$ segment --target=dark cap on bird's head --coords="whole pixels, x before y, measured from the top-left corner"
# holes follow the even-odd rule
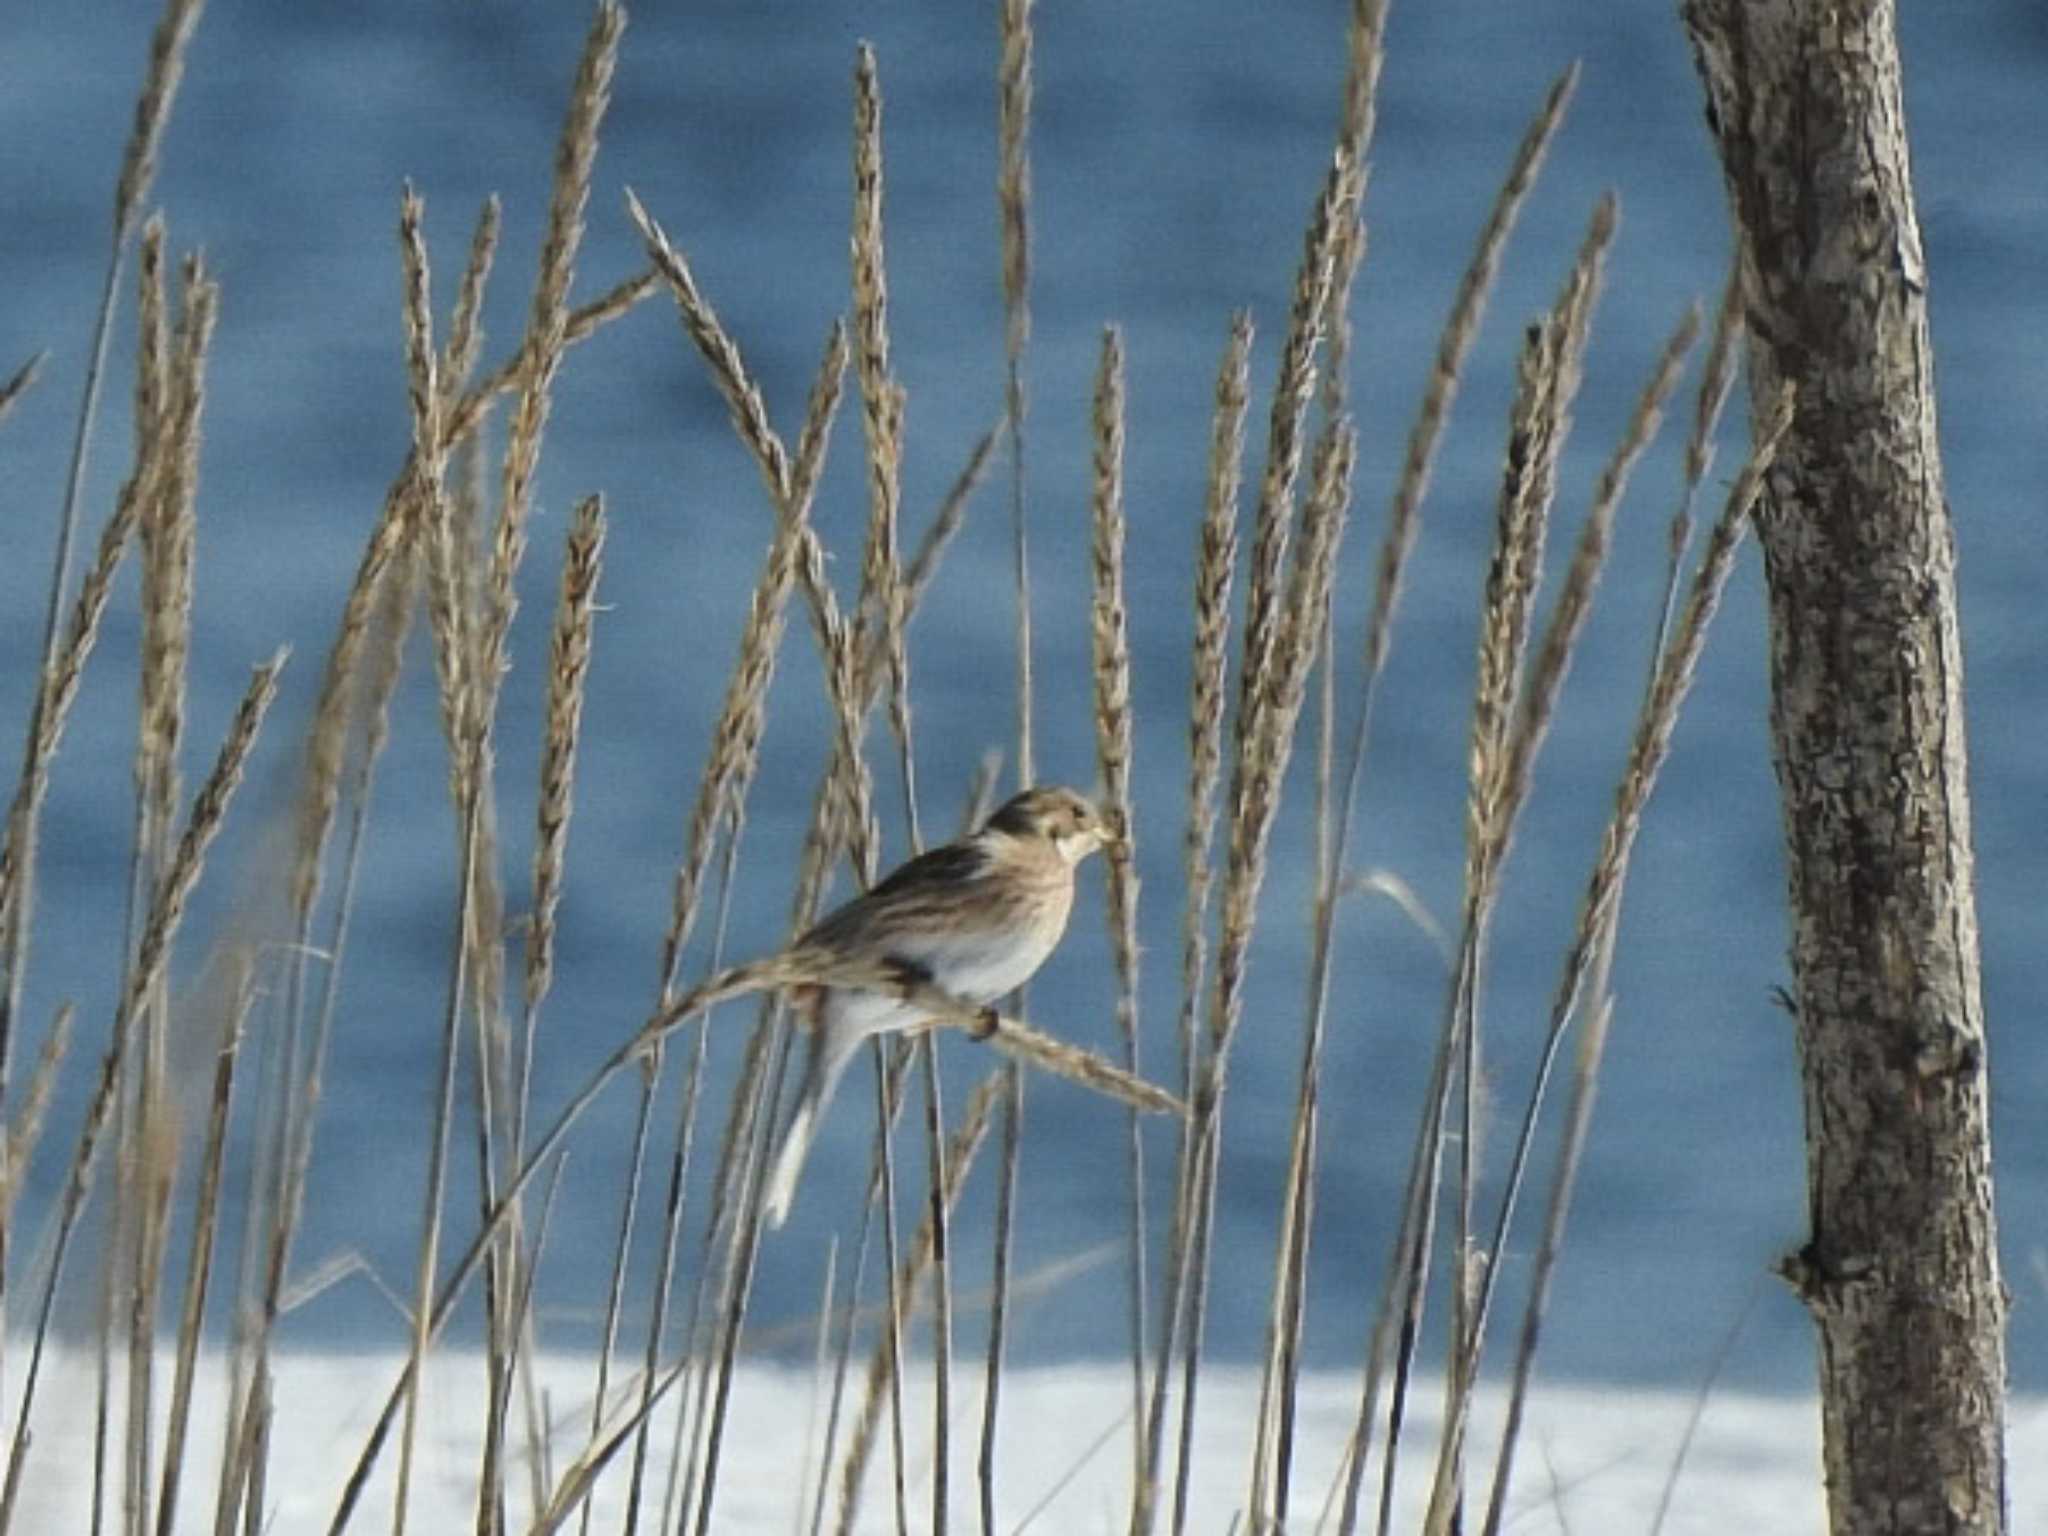
[[[1069,788],[1041,785],[1021,792],[994,812],[984,829],[1010,836],[1047,839],[1071,862],[1077,862],[1092,851],[1116,840],[1112,830],[1093,802]]]

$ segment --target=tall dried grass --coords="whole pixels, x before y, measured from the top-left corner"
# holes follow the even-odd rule
[[[886,1435],[900,1529],[919,1412],[904,1385],[904,1360],[922,1326],[934,1364],[930,1526],[947,1529],[954,1501],[954,1202],[992,1133],[999,1146],[976,1482],[981,1530],[993,1530],[1009,1311],[1024,1260],[1015,1250],[1027,1068],[1077,1081],[1128,1112],[1129,1528],[1189,1524],[1213,1264],[1226,1214],[1217,1196],[1232,1053],[1240,1046],[1274,830],[1285,814],[1302,713],[1318,696],[1314,817],[1318,853],[1295,1112],[1286,1133],[1271,1300],[1242,1514],[1254,1531],[1299,1524],[1298,1397],[1319,1167],[1323,1050],[1348,853],[1389,654],[1433,470],[1508,238],[1555,136],[1576,76],[1553,86],[1514,156],[1453,301],[1413,425],[1374,568],[1372,603],[1356,620],[1338,606],[1336,572],[1350,520],[1359,436],[1349,415],[1352,283],[1368,252],[1363,214],[1382,66],[1384,11],[1356,0],[1347,31],[1347,78],[1280,345],[1250,526],[1239,548],[1254,332],[1246,314],[1227,333],[1209,436],[1207,495],[1197,528],[1181,913],[1171,1090],[1153,1082],[1165,1041],[1147,1052],[1139,1005],[1135,662],[1130,641],[1124,334],[1104,331],[1091,414],[1092,518],[1088,554],[1095,738],[1105,809],[1116,1060],[973,1005],[900,966],[824,963],[798,949],[730,967],[723,943],[791,600],[801,592],[825,683],[829,727],[793,902],[792,933],[814,919],[840,859],[872,883],[883,846],[866,734],[885,700],[904,827],[922,847],[910,626],[997,448],[1007,446],[1015,597],[1016,772],[1035,775],[1032,564],[1026,522],[1034,8],[1008,0],[998,18],[997,190],[1004,418],[974,445],[950,493],[907,559],[902,524],[908,430],[889,326],[881,61],[862,45],[853,64],[849,313],[829,331],[793,448],[686,257],[630,192],[650,267],[578,307],[572,292],[624,13],[596,7],[561,129],[526,329],[478,380],[501,211],[481,210],[437,345],[423,204],[409,188],[400,203],[400,314],[412,434],[341,605],[305,738],[286,869],[282,960],[230,949],[202,1124],[188,1134],[167,1079],[167,981],[192,895],[274,696],[282,656],[257,670],[211,772],[184,807],[185,670],[207,616],[192,600],[213,279],[188,259],[173,304],[159,217],[135,237],[198,5],[169,0],[119,177],[104,298],[60,518],[44,646],[22,765],[0,847],[0,1280],[9,1281],[22,1171],[49,1129],[53,1085],[80,1055],[68,1010],[49,1033],[18,1103],[6,1103],[37,876],[38,813],[129,542],[142,566],[130,925],[118,1004],[50,1222],[0,1503],[0,1531],[13,1529],[56,1305],[86,1200],[103,1183],[120,1242],[108,1246],[100,1312],[95,1521],[168,1536],[201,1468],[196,1385],[208,1325],[231,1316],[213,1508],[217,1532],[261,1528],[277,1469],[275,1331],[287,1304],[375,770],[416,609],[424,609],[460,838],[406,1363],[357,1455],[331,1528],[361,1525],[361,1499],[397,1430],[392,1526],[415,1519],[421,1384],[451,1314],[481,1276],[485,1434],[474,1479],[480,1533],[589,1522],[591,1494],[610,1477],[626,1488],[624,1528],[713,1530],[732,1394],[761,1240],[757,1192],[792,1032],[778,997],[794,986],[859,986],[903,995],[933,1027],[876,1054],[878,1140],[846,1287],[835,1256],[818,1331],[831,1404],[803,1505],[852,1528]],[[1611,1020],[1607,980],[1627,866],[1674,725],[1788,407],[1738,475],[1689,582],[1683,577],[1741,325],[1736,283],[1723,296],[1686,447],[1649,677],[1504,1178],[1486,1211],[1485,1035],[1479,1004],[1507,859],[1612,542],[1630,471],[1654,437],[1701,324],[1685,316],[1666,343],[1593,493],[1547,622],[1537,622],[1548,530],[1618,205],[1602,199],[1553,308],[1526,329],[1502,467],[1468,738],[1467,854],[1457,945],[1399,1230],[1359,1378],[1359,1410],[1328,1512],[1344,1532],[1368,1518],[1366,1477],[1380,1455],[1377,1528],[1390,1525],[1396,1476],[1425,1470],[1433,1494],[1426,1529],[1457,1529],[1474,1493],[1465,1432],[1486,1350],[1497,1258],[1510,1240],[1555,1065],[1579,1028],[1485,1529],[1497,1530],[1529,1373]],[[772,529],[685,823],[648,1015],[544,1124],[533,1119],[535,1043],[555,984],[606,520],[595,494],[568,528],[545,691],[528,924],[516,1003],[509,998],[496,820],[513,793],[493,751],[554,384],[569,348],[664,286],[760,474]],[[563,1417],[541,1402],[531,1372],[551,1192],[572,1131],[620,1077],[638,1080],[630,1173],[622,1191],[587,1411]],[[138,247],[134,460],[76,592],[70,556],[114,304],[127,249]],[[857,590],[843,600],[811,517],[849,368],[859,395],[869,509]],[[759,997],[692,1247],[686,1213],[714,1010]],[[1402,1445],[1432,1273],[1451,1277],[1444,1426],[1433,1456]],[[948,1028],[984,1035],[1003,1059],[951,1117],[934,1048]],[[681,1061],[657,1238],[642,1240],[663,1073]],[[880,1246],[884,1292],[857,1404],[846,1410],[870,1246]],[[910,1072],[920,1073],[927,1173],[921,1196],[895,1159]],[[251,1210],[232,1288],[216,1283],[224,1192],[240,1181]],[[451,1261],[454,1137],[474,1141],[476,1217]],[[1153,1178],[1143,1117],[1163,1115],[1174,1131],[1171,1178]],[[712,955],[693,983],[683,961],[715,889]],[[509,393],[504,459],[485,474],[482,428]],[[173,1212],[193,1211],[181,1287],[171,1266]],[[167,1388],[154,1366],[166,1305],[177,1317]],[[1,418],[34,378],[34,359],[0,389]],[[645,1317],[626,1303],[636,1275],[651,1278]]]

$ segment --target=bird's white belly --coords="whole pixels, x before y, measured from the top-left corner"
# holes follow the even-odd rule
[[[899,947],[898,954],[927,968],[936,984],[966,1000],[981,1004],[991,1003],[1026,982],[1047,957],[1059,934],[1009,932],[1005,934],[967,935]]]

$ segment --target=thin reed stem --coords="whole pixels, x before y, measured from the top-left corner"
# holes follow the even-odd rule
[[[1103,784],[1103,807],[1112,835],[1104,851],[1109,865],[1107,919],[1117,973],[1116,1026],[1126,1072],[1139,1075],[1137,867],[1132,779],[1134,743],[1131,673],[1124,579],[1123,457],[1125,408],[1124,356],[1121,332],[1111,326],[1104,331],[1095,384],[1092,417],[1094,448],[1091,633],[1097,761]],[[1132,1396],[1134,1486],[1152,1459],[1146,1444],[1146,1297],[1144,1163],[1139,1112],[1133,1108],[1128,1120],[1127,1297]]]
[[[38,677],[47,680],[58,666],[60,633],[92,437],[127,244],[154,178],[160,149],[182,77],[185,53],[203,7],[202,0],[167,0],[151,39],[149,66],[138,98],[116,188],[108,256],[74,431],[47,596]],[[17,865],[15,898],[0,913],[0,1104],[9,1084],[13,1024],[22,1003],[40,796],[30,796],[25,817],[8,829]],[[46,686],[35,694],[24,750],[23,782],[33,779],[53,697]],[[6,1230],[0,1227],[0,1277],[6,1270]],[[4,1307],[4,1278],[0,1278],[0,1307]]]
[[[1299,541],[1291,537],[1303,418],[1315,387],[1315,357],[1327,322],[1337,230],[1355,216],[1357,177],[1340,146],[1308,224],[1269,421],[1268,452],[1251,546],[1219,939],[1202,1064],[1191,1103],[1193,1154],[1183,1162],[1191,1179],[1177,1193],[1176,1231],[1188,1240],[1188,1311],[1182,1348],[1184,1392],[1173,1530],[1185,1529],[1198,1367],[1203,1342],[1222,1111],[1229,1051],[1242,1013],[1250,936],[1273,823],[1326,607],[1335,554],[1348,513],[1354,438],[1348,427],[1325,435],[1327,453],[1313,471],[1314,488],[1303,504]]]
[[[1243,431],[1249,392],[1249,354],[1254,330],[1248,312],[1235,314],[1218,375],[1210,445],[1205,512],[1199,531],[1194,599],[1188,810],[1181,856],[1185,889],[1181,952],[1181,1002],[1178,1016],[1179,1082],[1182,1099],[1193,1100],[1197,1065],[1197,1023],[1206,960],[1217,786],[1220,778],[1231,593],[1237,558],[1237,522],[1242,474]],[[1133,1499],[1132,1536],[1148,1536],[1155,1521],[1168,1380],[1184,1312],[1185,1259],[1189,1250],[1184,1203],[1177,1195],[1167,1249],[1156,1363],[1143,1441],[1148,1456]],[[1185,1121],[1177,1134],[1176,1192],[1193,1189],[1193,1142]]]
[[[1004,316],[1005,410],[1009,438],[1011,549],[1015,607],[1016,763],[1019,789],[1036,781],[1033,610],[1027,504],[1026,435],[1028,400],[1025,360],[1031,329],[1031,167],[1029,141],[1033,90],[1034,0],[1003,0],[999,15],[997,198]],[[985,1355],[981,1435],[977,1463],[981,1536],[994,1536],[996,1446],[1000,1420],[1001,1390],[1008,1329],[1013,1240],[1025,1095],[1022,1075],[1012,1067],[1005,1076],[1002,1115],[1002,1149],[993,1232],[993,1294]]]
[[[1602,973],[1617,925],[1632,852],[1645,809],[1669,750],[1677,718],[1694,680],[1710,627],[1766,477],[1792,420],[1794,396],[1789,386],[1777,398],[1708,538],[1670,642],[1660,658],[1656,678],[1634,730],[1629,756],[1580,910],[1579,921],[1551,1007],[1543,1070],[1548,1071],[1571,1018],[1587,1004],[1573,1091],[1524,1313],[1505,1424],[1484,1530],[1490,1536],[1500,1528],[1539,1333],[1590,1117],[1612,1009]]]

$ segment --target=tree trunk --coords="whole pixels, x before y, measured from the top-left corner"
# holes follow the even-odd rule
[[[1770,401],[1782,380],[1797,386],[1796,415],[1756,514],[1769,592],[1773,737],[1788,849],[1793,974],[1807,1126],[1810,1242],[1783,1266],[1816,1320],[1832,1531],[1839,1534],[2004,1531],[2004,1300],[1997,1269],[1952,535],[1936,433],[1922,250],[1912,201],[1892,0],[1681,0],[1732,202],[1745,287],[1752,401]]]

